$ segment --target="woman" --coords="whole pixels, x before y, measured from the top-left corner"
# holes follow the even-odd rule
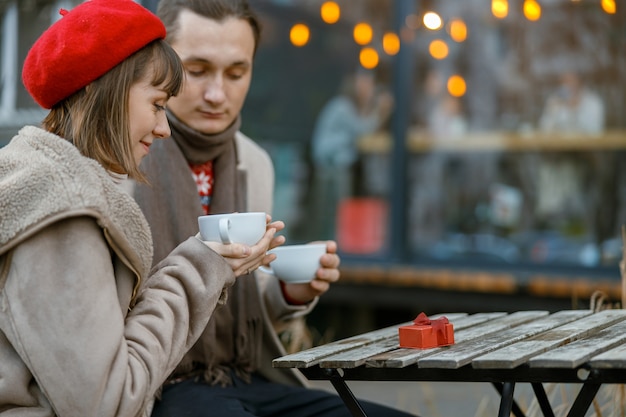
[[[24,61],[23,82],[35,101],[50,111],[41,128],[26,125],[0,153],[0,378],[0,415],[75,416],[136,416],[149,414],[153,395],[201,333],[222,296],[223,288],[232,285],[236,277],[274,258],[265,255],[280,222],[271,224],[262,240],[254,246],[211,244],[216,250],[235,257],[227,261],[194,236],[189,238],[149,272],[152,261],[152,242],[149,227],[135,201],[120,186],[125,178],[143,179],[137,167],[154,140],[171,135],[164,111],[168,98],[180,91],[184,71],[175,52],[162,40],[166,31],[157,17],[132,0],[90,0],[67,12],[39,38]]]

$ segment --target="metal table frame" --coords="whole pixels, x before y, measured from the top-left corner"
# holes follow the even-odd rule
[[[589,369],[583,366],[576,369],[556,368],[530,368],[526,364],[510,370],[476,369],[469,365],[456,369],[421,369],[416,366],[403,368],[380,368],[360,367],[347,369],[321,368],[317,366],[299,369],[309,380],[329,380],[354,417],[367,417],[358,401],[345,381],[416,381],[445,382],[491,382],[501,395],[498,417],[508,417],[512,413],[517,417],[524,417],[524,413],[514,400],[515,383],[530,383],[544,417],[554,417],[554,413],[550,404],[542,383],[577,383],[583,385],[568,413],[567,417],[584,417],[602,384],[617,384],[626,383],[626,371],[618,369]]]

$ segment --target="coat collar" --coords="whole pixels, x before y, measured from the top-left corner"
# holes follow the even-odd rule
[[[38,127],[26,126],[0,152],[0,209],[2,215],[2,227],[0,231],[0,254],[4,253],[48,225],[63,219],[78,216],[93,216],[104,231],[109,244],[126,264],[138,275],[138,279],[147,275],[152,261],[152,241],[148,224],[134,200],[114,183],[107,172],[94,160],[83,156],[71,143]]]

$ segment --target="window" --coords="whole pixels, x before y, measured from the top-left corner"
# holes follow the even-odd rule
[[[336,24],[324,23],[320,9],[323,2],[259,2],[256,7],[264,17],[265,33],[257,57],[252,88],[244,110],[243,130],[269,149],[277,165],[276,218],[285,220],[290,240],[338,239],[346,259],[384,259],[420,265],[456,265],[553,271],[619,277],[618,261],[622,258],[621,225],[626,224],[626,173],[619,163],[626,149],[625,103],[626,73],[624,59],[626,13],[612,1],[568,0],[555,1],[527,0],[460,1],[448,0],[410,2],[375,0],[360,2],[336,2],[342,11]],[[341,91],[343,79],[358,72],[374,74],[377,94],[392,93],[395,104],[391,117],[368,132],[363,119],[353,148],[359,157],[343,171],[338,167],[343,150],[332,146],[351,142],[340,134],[338,125],[347,124],[349,115],[329,121],[327,165],[316,164],[312,141],[317,120],[327,103]],[[301,46],[290,42],[289,32],[297,22],[309,28],[308,41]],[[360,22],[370,25],[372,37],[359,42],[354,30]],[[367,69],[366,50],[378,54],[373,68]],[[338,102],[337,107],[327,115],[347,114]],[[392,49],[396,39],[401,41],[400,52]]]

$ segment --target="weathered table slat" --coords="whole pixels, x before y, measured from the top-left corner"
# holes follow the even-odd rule
[[[542,311],[533,311],[531,312],[521,312],[504,315],[500,313],[491,320],[487,321],[485,315],[490,313],[479,313],[464,319],[464,321],[472,318],[477,315],[479,320],[473,319],[474,326],[467,328],[459,326],[455,322],[455,343],[459,343],[481,337],[507,329],[528,321],[545,316],[549,313]],[[400,368],[414,364],[421,358],[434,354],[442,350],[448,349],[448,347],[439,347],[441,348],[423,349],[406,349],[402,348],[371,357],[366,362],[366,366],[375,367]]]
[[[472,366],[481,369],[511,369],[527,361],[531,358],[570,342],[587,336],[626,318],[626,310],[607,310],[596,314],[587,310],[587,316],[573,322],[568,323],[540,334],[510,345],[476,358],[472,362]]]
[[[366,359],[372,356],[391,350],[398,348],[398,336],[392,336],[389,339],[355,349],[348,352],[343,352],[321,359],[318,365],[323,368],[354,368],[364,364]]]
[[[318,365],[323,368],[353,368],[364,364],[367,359],[373,356],[397,349],[399,345],[398,325],[395,334],[390,336],[386,339],[369,344],[346,351],[337,353],[333,355],[327,356],[319,361]],[[450,315],[446,315],[450,322],[453,322],[456,327],[463,328],[473,325],[478,320],[473,320],[467,317],[456,318]]]
[[[344,351],[347,351],[354,348],[376,342],[380,340],[384,340],[396,333],[398,325],[381,329],[368,333],[340,340],[299,352],[287,355],[273,360],[273,367],[288,367],[305,368],[316,365],[325,357]],[[408,325],[413,322],[408,322],[400,325]]]
[[[396,334],[383,341],[373,343],[348,351],[338,353],[324,358],[318,362],[319,366],[323,368],[355,368],[362,365],[367,360],[373,356],[382,354],[397,349],[399,344],[397,331]],[[538,317],[546,316],[549,313],[545,311],[526,311],[511,314],[502,318],[491,321],[486,321],[475,325],[466,330],[470,337],[476,338],[508,328],[520,323],[523,323]],[[464,329],[463,322],[465,318],[454,321],[456,328]],[[429,349],[422,353],[422,357],[429,354],[433,354],[435,350]],[[463,339],[463,334],[461,330],[460,335],[462,341]],[[475,320],[470,320],[470,324],[475,323]]]
[[[605,369],[618,368],[625,369],[626,373],[626,342],[620,345],[613,348],[590,359],[589,363],[592,367]]]
[[[587,311],[579,310],[573,311],[563,311],[514,327],[510,329],[466,342],[453,345],[448,349],[427,357],[420,359],[417,363],[420,368],[432,368],[455,369],[470,363],[475,358],[503,347],[562,325],[581,317]]]
[[[291,354],[273,360],[273,367],[282,368],[307,368],[318,364],[320,360],[328,356],[344,351],[376,342],[397,334],[399,326],[412,324],[412,321],[392,326],[359,335],[336,341],[320,346],[315,347],[304,351]],[[449,314],[441,314],[430,316],[434,318],[445,316],[452,320],[467,316],[467,313],[453,313]]]
[[[626,321],[621,322],[594,333],[593,338],[583,338],[532,358],[528,362],[531,367],[543,367],[574,368],[588,361],[591,357],[608,350],[618,345],[623,344],[626,340]],[[608,310],[610,311],[621,312],[626,314],[626,310]],[[622,318],[626,317],[622,314]]]

